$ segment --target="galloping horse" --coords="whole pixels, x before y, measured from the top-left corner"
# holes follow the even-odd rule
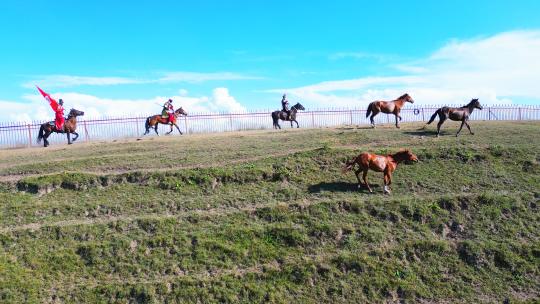
[[[417,162],[418,160],[417,156],[412,153],[408,150],[401,150],[394,154],[383,156],[364,152],[346,163],[343,169],[343,173],[344,173],[350,170],[357,164],[359,168],[355,172],[358,182],[358,188],[361,188],[362,184],[359,176],[360,172],[363,172],[363,181],[370,193],[373,193],[367,181],[367,174],[369,169],[378,172],[384,172],[384,194],[390,193],[389,186],[392,182],[392,174],[397,167],[398,164],[405,161],[413,161]]]
[[[469,118],[475,108],[481,110],[483,109],[478,100],[479,99],[472,99],[468,104],[462,107],[458,108],[444,107],[440,108],[433,114],[431,118],[426,125],[432,123],[438,114],[440,120],[437,126],[437,137],[439,137],[440,129],[442,125],[448,118],[455,121],[462,121],[461,126],[456,134],[456,138],[457,137],[465,124],[471,135],[474,135],[468,123]]]
[[[293,122],[296,122],[297,126],[298,129],[299,127],[298,123],[296,120],[296,115],[299,109],[300,110],[305,110],[305,108],[299,103],[297,103],[297,104],[291,107],[290,114],[287,120],[287,113],[284,111],[276,111],[272,112],[271,116],[273,120],[273,126],[276,130],[277,128],[281,129],[281,125],[280,127],[279,122],[280,119],[284,121],[290,121],[291,123],[291,127],[293,127]]]
[[[84,116],[84,111],[79,111],[75,109],[71,109],[65,122],[62,130],[57,130],[54,122],[49,122],[41,124],[37,140],[39,144],[43,138],[44,146],[45,147],[49,146],[49,143],[47,139],[50,135],[50,134],[54,132],[59,133],[67,133],[68,144],[72,144],[72,142],[76,141],[79,136],[78,132],[75,132],[77,125],[77,116]],[[71,134],[76,135],[71,141]]]
[[[397,128],[400,128],[398,122],[398,117],[401,122],[402,118],[399,114],[405,102],[415,103],[411,96],[407,93],[392,101],[374,101],[369,104],[366,114],[366,118],[371,115],[370,119],[372,127],[375,127],[374,117],[380,112],[387,114],[395,114],[395,124]]]
[[[173,126],[175,126],[181,136],[183,134],[180,129],[176,123],[176,118],[180,115],[188,116],[187,112],[184,111],[182,107],[180,107],[175,111],[173,115],[173,119],[169,123],[169,118],[163,118],[161,114],[151,116],[146,119],[145,126],[146,132],[142,135],[146,135],[150,132],[150,128],[154,128],[156,134],[159,136],[159,134],[157,130],[159,124],[166,124],[170,125],[170,131],[165,134],[170,134],[173,130]]]

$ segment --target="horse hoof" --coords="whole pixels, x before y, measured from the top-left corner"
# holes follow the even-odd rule
[[[476,133],[471,133],[471,135],[474,135]]]
[[[71,143],[68,143],[68,145],[72,145],[74,143],[69,142]]]

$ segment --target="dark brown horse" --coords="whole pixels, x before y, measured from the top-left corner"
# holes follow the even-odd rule
[[[372,191],[367,181],[367,174],[369,169],[378,172],[384,172],[384,193],[390,193],[389,186],[392,182],[392,174],[399,163],[406,161],[418,161],[418,158],[409,150],[400,150],[399,152],[385,156],[364,152],[346,163],[343,169],[343,173],[347,172],[352,169],[357,164],[359,168],[355,172],[358,182],[359,189],[363,186],[359,176],[360,172],[363,172],[363,181],[370,193]]]
[[[366,118],[371,115],[370,119],[372,127],[375,127],[374,117],[380,112],[387,114],[395,114],[395,124],[397,128],[400,128],[398,122],[398,117],[400,122],[402,118],[399,114],[406,101],[407,102],[414,103],[414,101],[409,94],[406,93],[395,100],[391,101],[374,101],[369,104],[366,114]]]
[[[292,128],[293,126],[293,122],[297,123],[297,128],[299,128],[299,124],[296,120],[296,115],[299,110],[305,110],[305,108],[299,103],[297,103],[297,104],[291,107],[290,113],[289,117],[287,117],[287,113],[284,111],[276,111],[272,112],[271,116],[273,120],[273,127],[276,129],[281,129],[281,125],[280,127],[279,122],[280,119],[284,121],[290,121],[291,125]]]
[[[146,135],[150,132],[150,128],[154,128],[156,134],[159,136],[157,129],[159,124],[163,124],[170,125],[170,131],[165,134],[170,134],[173,130],[173,126],[175,126],[181,136],[183,134],[180,129],[176,123],[177,117],[181,115],[187,116],[189,114],[181,107],[175,111],[173,115],[173,119],[169,122],[169,118],[164,118],[161,114],[151,116],[146,119],[145,126],[145,133],[142,135]]]
[[[68,144],[72,144],[80,135],[76,132],[77,122],[77,116],[83,116],[85,112],[74,109],[71,109],[65,122],[62,130],[57,130],[54,122],[49,122],[41,124],[37,140],[39,144],[43,139],[44,147],[50,146],[47,139],[52,132],[59,133],[67,133]],[[76,135],[71,141],[71,134]]]
[[[472,99],[468,104],[462,107],[458,108],[444,107],[440,108],[433,114],[431,118],[426,125],[426,126],[434,121],[437,115],[439,116],[439,122],[437,126],[437,138],[440,133],[440,129],[443,123],[448,119],[456,121],[462,121],[461,126],[456,134],[456,138],[457,137],[465,124],[471,135],[474,135],[468,123],[469,118],[475,108],[482,110],[482,107],[478,100],[479,99]]]

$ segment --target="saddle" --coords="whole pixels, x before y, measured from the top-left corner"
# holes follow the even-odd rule
[[[53,130],[58,133],[65,133],[64,130],[65,129],[59,130],[57,130],[56,127],[55,121],[50,121],[47,123],[51,126],[52,130]]]

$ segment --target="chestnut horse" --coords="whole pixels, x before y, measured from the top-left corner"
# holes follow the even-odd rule
[[[391,101],[374,101],[369,104],[366,114],[366,118],[371,115],[370,119],[372,127],[375,127],[374,117],[380,112],[387,114],[395,114],[395,124],[397,128],[400,128],[398,122],[398,117],[400,122],[403,118],[399,115],[402,108],[406,102],[414,103],[414,101],[410,95],[406,93],[395,100]]]
[[[440,108],[432,115],[431,119],[427,122],[426,126],[434,121],[437,115],[439,116],[439,122],[437,126],[437,137],[439,137],[440,129],[442,125],[448,118],[455,121],[462,121],[461,126],[456,134],[456,138],[457,137],[465,124],[471,135],[474,135],[468,123],[469,118],[475,108],[481,110],[483,109],[480,104],[478,99],[472,99],[468,104],[464,106],[459,108],[445,107]]]
[[[346,163],[343,169],[343,173],[344,173],[352,169],[357,164],[359,168],[355,172],[358,182],[358,188],[361,188],[362,184],[359,176],[360,172],[363,172],[363,182],[371,194],[372,190],[369,185],[367,179],[367,174],[369,169],[378,172],[384,172],[384,194],[390,193],[389,186],[392,182],[392,174],[396,169],[398,164],[405,161],[413,161],[417,162],[418,160],[417,156],[413,154],[410,150],[400,150],[399,152],[385,156],[364,152]]]
[[[40,143],[42,139],[45,147],[49,146],[49,142],[47,139],[52,132],[59,133],[67,133],[68,144],[72,144],[80,135],[75,131],[77,126],[77,116],[83,116],[85,112],[74,109],[71,109],[69,113],[67,118],[64,123],[63,130],[57,130],[54,122],[48,122],[41,124],[40,129],[38,135],[37,142]],[[71,141],[71,134],[76,135]]]
[[[166,124],[170,125],[170,131],[165,134],[170,134],[173,130],[173,126],[175,126],[181,136],[183,134],[180,129],[176,123],[176,118],[180,115],[188,116],[187,112],[184,111],[182,107],[180,107],[175,111],[173,115],[173,120],[172,118],[169,122],[169,118],[165,118],[161,115],[160,114],[151,116],[146,119],[145,126],[145,133],[142,135],[146,135],[150,132],[150,128],[154,128],[156,134],[159,136],[159,134],[157,130],[159,124]]]

